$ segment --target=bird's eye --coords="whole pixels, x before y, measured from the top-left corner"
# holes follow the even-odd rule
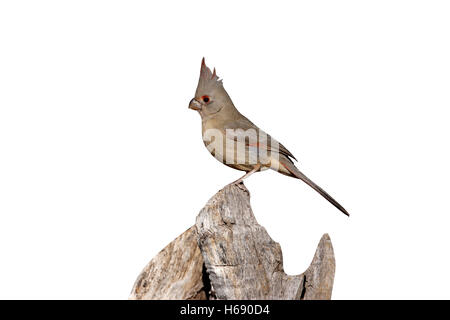
[[[208,103],[210,100],[211,99],[207,96],[202,96],[202,98],[203,102]]]

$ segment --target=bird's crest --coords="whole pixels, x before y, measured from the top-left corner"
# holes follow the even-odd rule
[[[200,74],[199,81],[197,89],[197,92],[208,92],[218,87],[222,87],[223,84],[221,79],[217,76],[215,68],[213,72],[206,66],[205,62],[205,58],[203,58],[202,61]]]

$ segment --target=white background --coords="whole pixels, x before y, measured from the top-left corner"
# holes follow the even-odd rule
[[[160,2],[132,1],[2,1],[0,5],[0,298],[109,298],[126,299],[139,272],[163,247],[194,223],[197,213],[216,191],[242,174],[215,161],[201,142],[200,115],[186,108],[196,89],[202,56],[217,71],[239,111],[284,144],[299,160],[299,168],[335,197],[352,215],[347,218],[302,182],[268,171],[253,176],[245,183],[251,192],[253,209],[258,220],[283,249],[285,271],[295,275],[307,269],[322,233],[331,234],[337,261],[333,299],[449,298],[449,204],[450,6],[447,1],[313,1],[304,2],[196,1]]]

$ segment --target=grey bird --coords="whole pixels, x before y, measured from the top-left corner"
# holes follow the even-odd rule
[[[189,104],[189,108],[198,111],[202,120],[202,132],[204,144],[214,157],[229,167],[246,172],[242,177],[232,183],[238,185],[246,178],[256,172],[271,169],[288,176],[300,179],[316,191],[348,217],[350,213],[325,191],[306,176],[296,167],[293,160],[297,160],[290,151],[272,137],[261,130],[237,110],[223,86],[223,82],[218,78],[215,68],[213,72],[207,67],[203,57],[198,85],[194,97]]]

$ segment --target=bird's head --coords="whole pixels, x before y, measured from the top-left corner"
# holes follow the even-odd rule
[[[215,68],[213,72],[206,66],[204,57],[202,60],[200,75],[198,84],[194,98],[190,101],[189,106],[190,109],[197,110],[202,116],[210,116],[218,113],[223,110],[226,110],[230,108],[234,108],[232,101],[225,90],[222,82],[217,75]]]

